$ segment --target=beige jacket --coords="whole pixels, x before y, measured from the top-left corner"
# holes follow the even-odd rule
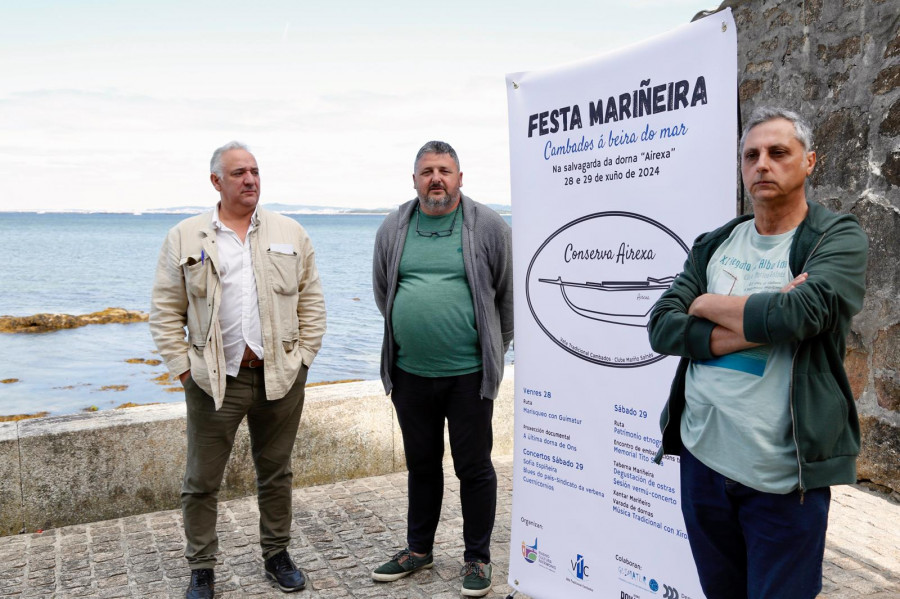
[[[221,286],[217,268],[219,262],[211,211],[184,220],[169,231],[160,253],[152,295],[149,323],[151,334],[170,372],[176,376],[188,370],[199,387],[212,396],[217,410],[222,406],[226,386],[225,361],[218,312],[221,302]],[[309,237],[298,222],[258,207],[250,237],[253,267],[257,285],[264,352],[264,374],[267,400],[283,398],[293,384],[302,365],[310,366],[320,348],[326,325],[324,298]],[[292,254],[273,251],[273,244],[282,251],[291,246]]]

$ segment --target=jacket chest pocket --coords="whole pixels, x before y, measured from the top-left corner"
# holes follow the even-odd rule
[[[185,281],[186,288],[189,294],[193,296],[205,298],[207,294],[207,285],[208,265],[198,257],[188,257],[182,259],[182,265]]]
[[[283,342],[298,339],[299,324],[297,311],[299,295],[298,258],[297,253],[285,254],[268,250],[266,254],[266,269],[273,293],[275,315]]]
[[[209,329],[210,298],[208,298],[208,281],[211,264],[209,260],[204,260],[199,256],[182,257],[181,263],[185,284],[185,288],[188,294],[189,306],[187,313],[187,325],[190,342],[199,352],[205,344]]]
[[[279,294],[286,295],[297,295],[299,286],[298,273],[298,256],[296,253],[290,254],[286,254],[270,251],[267,251],[267,268],[273,291]]]

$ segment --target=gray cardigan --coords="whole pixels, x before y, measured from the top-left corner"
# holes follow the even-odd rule
[[[504,365],[504,356],[513,338],[513,300],[511,228],[494,210],[461,195],[463,218],[462,241],[464,267],[471,291],[482,356],[483,368],[481,397],[494,400],[497,396]],[[391,314],[398,281],[398,272],[411,215],[419,200],[415,199],[404,204],[385,218],[376,235],[373,262],[373,287],[376,304],[384,319],[384,335],[381,358],[381,376],[387,395],[393,390],[390,375],[394,363],[395,351]]]

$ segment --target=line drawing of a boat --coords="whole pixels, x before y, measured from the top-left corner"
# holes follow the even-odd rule
[[[559,286],[563,299],[570,309],[580,316],[593,320],[628,326],[647,327],[650,312],[657,299],[669,288],[676,277],[669,276],[661,278],[648,277],[642,281],[630,281],[576,282],[564,281],[560,276],[555,279],[539,278],[540,282]]]

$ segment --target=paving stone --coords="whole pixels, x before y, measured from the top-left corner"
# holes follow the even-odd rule
[[[447,488],[435,548],[435,567],[389,584],[372,582],[371,571],[405,545],[406,474],[400,473],[294,491],[292,541],[289,550],[295,562],[308,574],[309,584],[299,599],[452,599],[459,599],[463,547],[458,485],[451,473],[445,477]],[[183,557],[184,538],[178,510],[48,531],[43,534],[0,538],[0,599],[91,597],[182,598],[191,574]],[[822,599],[881,599],[900,596],[900,506],[875,493],[854,487],[835,487],[824,567]],[[236,599],[245,597],[284,598],[284,594],[265,577],[258,542],[258,511],[253,497],[233,500],[221,504],[218,525],[221,549],[216,570],[217,597]],[[512,591],[504,579],[507,572],[512,461],[508,458],[497,460],[499,488],[497,518],[492,545],[496,583],[488,598],[502,598]],[[520,593],[515,599],[529,599]]]
[[[167,584],[160,582],[156,583],[151,583],[141,586],[140,588],[134,589],[134,597],[142,599],[168,599],[169,595]]]
[[[6,591],[10,589],[16,589],[20,592],[23,588],[24,590],[25,582],[24,578],[21,577],[17,578],[12,578],[0,579],[0,592]]]
[[[122,587],[102,589],[99,590],[96,596],[102,599],[107,599],[127,597],[131,597],[132,593],[130,589],[127,587]]]
[[[162,581],[164,577],[163,572],[157,569],[152,571],[134,572],[129,573],[129,580],[133,582],[137,585],[145,585],[152,582]]]

